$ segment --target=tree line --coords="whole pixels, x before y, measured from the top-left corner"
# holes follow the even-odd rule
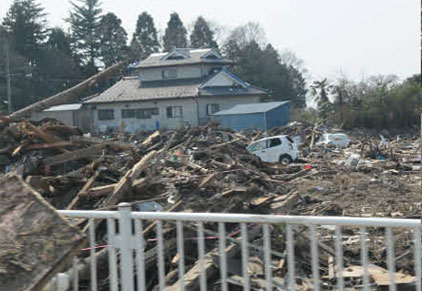
[[[152,53],[168,51],[175,47],[210,48],[215,47],[228,57],[238,61],[232,71],[250,83],[270,90],[273,100],[290,100],[298,107],[306,107],[306,85],[299,59],[294,57],[294,62],[284,60],[283,56],[271,44],[266,42],[263,30],[257,23],[250,23],[232,30],[225,39],[218,43],[215,36],[216,31],[204,17],[200,16],[195,21],[190,35],[177,12],[171,14],[163,35],[160,37],[152,16],[146,12],[139,13],[135,30],[130,40],[120,18],[112,12],[104,13],[99,0],[76,0],[71,2],[71,9],[66,20],[70,28],[66,30],[60,27],[47,27],[47,16],[44,7],[35,0],[14,0],[0,26],[0,109],[4,110],[6,97],[6,64],[5,51],[8,50],[8,56],[11,80],[13,108],[15,110],[70,87],[103,69],[119,61],[135,62],[145,58]],[[100,92],[107,87],[98,87],[87,95]],[[112,85],[112,81],[104,86]]]
[[[314,81],[310,86],[312,95],[317,105],[319,118],[323,120],[330,119],[337,122],[344,128],[354,128],[358,127],[380,129],[388,128],[403,129],[419,128],[421,103],[420,105],[421,75],[417,74],[402,81],[396,75],[378,75],[367,78],[357,82],[350,80],[343,76],[333,81],[326,79]]]

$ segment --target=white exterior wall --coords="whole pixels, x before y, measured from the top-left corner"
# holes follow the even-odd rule
[[[95,132],[99,132],[104,128],[108,127],[113,128],[120,128],[121,122],[124,122],[126,126],[126,131],[130,132],[147,131],[155,130],[157,126],[157,120],[160,129],[174,129],[181,126],[183,124],[188,124],[192,126],[197,126],[198,124],[197,108],[196,101],[192,98],[187,98],[185,99],[164,100],[156,101],[135,102],[129,103],[120,103],[102,104],[96,105],[96,109],[93,110],[94,126]],[[153,115],[151,119],[146,119],[128,118],[122,119],[121,114],[122,109],[154,108],[159,107],[159,115]],[[182,118],[167,118],[167,112],[166,108],[169,106],[182,106],[183,110],[183,114]],[[98,110],[102,109],[114,109],[114,120],[98,120]]]
[[[175,69],[177,72],[177,79],[183,79],[200,78],[206,76],[210,73],[212,66],[206,65],[194,65],[190,66],[189,64],[185,66],[173,67],[164,67],[156,68],[142,69],[140,72],[140,78],[141,82],[144,81],[156,81],[163,80],[162,75],[162,71],[168,69]]]
[[[74,126],[75,125],[74,120],[74,112],[76,111],[70,110],[63,110],[59,111],[44,111],[35,113],[31,116],[31,120],[35,121],[39,121],[45,118],[53,118],[59,120],[59,121],[68,125]]]
[[[122,121],[126,126],[126,131],[134,133],[140,131],[149,131],[156,130],[158,121],[159,129],[174,129],[179,127],[183,124],[193,126],[197,126],[201,123],[208,122],[211,117],[207,115],[206,108],[207,104],[219,104],[219,109],[222,110],[228,109],[238,104],[256,103],[260,101],[260,96],[220,96],[216,97],[207,97],[163,100],[125,103],[98,104],[93,112],[94,128],[94,132],[101,132],[107,127],[119,129]],[[120,110],[125,109],[154,108],[159,107],[159,115],[153,115],[151,119],[146,119],[128,118],[122,119]],[[183,118],[167,118],[167,106],[182,106],[183,110]],[[103,109],[114,109],[114,120],[98,120],[98,110]]]
[[[260,102],[260,96],[256,95],[250,96],[232,96],[228,97],[228,96],[204,97],[200,97],[198,102],[199,104],[199,113],[200,123],[209,121],[211,117],[207,115],[207,111],[206,110],[207,104],[219,104],[219,110],[229,109],[234,106],[240,104],[255,103]]]

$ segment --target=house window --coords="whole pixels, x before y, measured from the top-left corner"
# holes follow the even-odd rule
[[[166,70],[162,70],[162,78],[165,79],[173,79],[177,78],[177,70],[175,69],[164,69]]]
[[[112,109],[104,109],[102,110],[98,110],[98,119],[101,120],[114,120],[114,110]]]
[[[173,118],[182,117],[183,115],[183,113],[182,106],[171,106],[167,107],[167,118]]]
[[[207,115],[211,115],[219,111],[220,110],[219,108],[219,104],[208,104],[207,103],[206,108]]]
[[[125,119],[131,118],[135,118],[136,114],[136,111],[133,109],[122,109],[121,112],[122,118]]]
[[[159,109],[157,108],[144,108],[140,109],[137,109],[136,112],[136,118],[139,119],[151,119],[153,115],[159,115]]]

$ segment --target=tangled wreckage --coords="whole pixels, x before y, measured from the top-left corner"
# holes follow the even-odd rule
[[[356,138],[348,148],[342,149],[314,146],[322,131],[315,126],[298,123],[266,132],[235,132],[222,129],[215,125],[146,134],[130,135],[119,133],[106,137],[86,137],[76,128],[51,120],[45,120],[38,123],[2,117],[0,141],[0,163],[3,171],[1,199],[8,202],[1,205],[2,225],[0,237],[10,238],[14,243],[3,242],[0,254],[0,290],[31,290],[31,286],[42,286],[51,275],[70,267],[65,258],[75,254],[83,258],[89,255],[84,246],[84,233],[89,228],[86,219],[66,219],[57,214],[53,209],[115,210],[119,202],[129,202],[134,211],[203,212],[294,215],[420,218],[421,210],[418,140],[411,137],[394,138],[388,141],[384,138],[374,137]],[[287,165],[266,163],[246,150],[249,143],[262,137],[282,134],[302,137],[300,161]],[[394,231],[397,276],[396,284],[413,286],[416,279],[413,267],[412,246],[408,243],[412,236],[410,231]],[[349,287],[359,286],[362,282],[360,267],[360,242],[359,229],[351,227],[343,232],[343,246]],[[318,232],[320,273],[322,284],[326,290],[335,288],[336,276],[332,275],[334,244],[329,229],[320,228]],[[302,290],[310,290],[311,260],[309,253],[309,228],[304,226],[294,230],[296,258],[300,259],[296,267]],[[175,223],[164,222],[163,235],[169,240],[165,242],[166,287],[178,283],[177,250],[171,238],[176,235]],[[380,229],[367,228],[369,259],[376,275],[386,268],[386,247],[379,243]],[[286,272],[286,247],[284,230],[275,227],[270,230],[272,250],[280,255],[272,267],[273,276],[283,278]],[[155,260],[151,257],[145,271],[149,274],[146,284],[151,291],[158,283]],[[144,226],[143,235],[148,242],[146,252],[156,249],[154,239],[157,235],[153,223]],[[187,241],[186,271],[194,267],[198,259],[195,253],[196,241]],[[259,278],[263,269],[262,259],[259,253],[254,255],[257,275],[251,279],[254,290],[261,290]],[[107,246],[104,223],[96,223],[96,246]],[[79,285],[89,286],[89,272],[80,271]],[[108,272],[102,263],[98,275],[100,282],[107,282]],[[98,260],[107,261],[106,249],[97,248],[95,252]],[[45,246],[28,262],[31,251],[27,246]],[[262,237],[250,234],[250,244],[262,245]],[[206,250],[218,249],[217,242],[211,239],[206,241]],[[217,232],[217,224],[206,224],[206,230],[211,236]],[[186,235],[195,236],[195,229],[193,224],[185,226]],[[210,272],[207,277],[211,282],[218,281],[218,272]],[[379,276],[370,276],[380,288],[385,285]],[[230,271],[232,276],[228,283],[236,287],[236,271]],[[233,225],[228,231],[236,233],[230,238],[237,239],[239,235]],[[99,290],[108,290],[105,283]],[[218,269],[218,261],[212,267]]]
[[[422,180],[420,173],[419,140],[413,136],[377,136],[357,131],[350,132],[351,144],[346,148],[333,148],[328,144],[318,143],[319,137],[332,129],[317,125],[294,122],[288,126],[267,131],[233,132],[211,124],[200,127],[132,135],[117,131],[109,136],[86,136],[79,129],[51,119],[33,122],[24,119],[27,114],[79,98],[82,92],[119,70],[122,64],[118,64],[67,90],[0,119],[0,169],[2,173],[0,200],[0,290],[78,290],[88,290],[90,285],[99,290],[108,290],[111,283],[117,291],[116,275],[107,268],[108,263],[122,264],[122,253],[109,256],[115,249],[110,246],[107,229],[111,221],[64,217],[57,210],[117,210],[120,202],[127,202],[126,207],[138,212],[205,213],[212,219],[214,213],[263,214],[322,217],[373,217],[421,219],[420,187]],[[221,231],[219,223],[200,223],[206,239],[183,239],[185,253],[181,255],[176,238],[182,229],[187,237],[196,238],[198,223],[194,221],[182,225],[168,221],[143,221],[142,230],[135,228],[144,239],[136,242],[144,244],[144,286],[149,290],[179,290],[184,286],[186,290],[196,290],[206,282],[210,290],[218,290],[224,276],[231,291],[245,283],[239,275],[249,273],[247,284],[252,290],[265,290],[264,273],[271,273],[275,290],[287,290],[285,280],[294,268],[296,290],[313,290],[316,273],[323,290],[335,290],[339,280],[343,280],[346,287],[354,291],[369,281],[373,290],[384,290],[392,277],[401,290],[417,290],[420,286],[420,265],[413,256],[420,249],[420,237],[409,227],[388,232],[389,241],[394,241],[394,247],[385,244],[384,228],[368,227],[364,230],[352,225],[342,228],[341,240],[337,231],[323,225],[317,228],[304,224],[285,229],[283,225],[272,225],[262,233],[259,224],[226,224],[227,235],[222,235],[227,245],[222,249],[216,237]],[[263,162],[247,150],[248,145],[262,138],[285,135],[301,141],[299,148],[299,159],[289,164]],[[242,262],[244,250],[238,247],[242,240],[251,248],[248,262]],[[342,246],[344,266],[335,263],[338,246]],[[59,285],[58,273],[69,277],[71,283]],[[223,253],[227,256],[225,263],[212,258]],[[132,266],[129,274],[119,274],[134,282]],[[269,248],[261,248],[262,244],[271,245],[271,256],[264,258]],[[289,254],[295,252],[295,262],[289,261]],[[206,256],[198,256],[198,246]],[[371,263],[362,266],[362,258]],[[361,245],[366,245],[367,252],[362,252]]]

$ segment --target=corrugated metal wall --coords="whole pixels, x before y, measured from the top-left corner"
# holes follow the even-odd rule
[[[266,112],[267,113],[236,114],[230,115],[220,115],[214,116],[214,120],[220,123],[223,128],[229,128],[235,130],[250,130],[254,129],[267,130],[277,126],[282,126],[287,124],[290,120],[290,102],[283,105]]]
[[[265,129],[265,124],[264,113],[254,113],[250,114],[227,115],[215,116],[216,121],[220,123],[223,128],[230,128],[234,130],[258,129],[263,130]]]
[[[267,129],[270,129],[274,127],[281,126],[288,124],[290,120],[290,103],[288,103],[283,105],[266,112],[266,121]]]

